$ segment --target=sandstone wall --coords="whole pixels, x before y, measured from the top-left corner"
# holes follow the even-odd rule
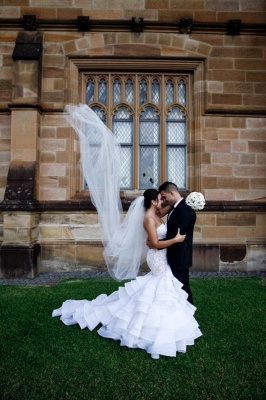
[[[88,59],[101,57],[105,63],[120,59],[136,59],[173,60],[190,68],[194,75],[194,104],[195,118],[191,132],[194,142],[191,171],[192,177],[190,190],[200,190],[206,197],[208,207],[199,216],[195,232],[195,243],[199,245],[212,244],[218,248],[207,257],[216,259],[215,268],[223,268],[223,258],[220,254],[222,244],[244,245],[250,261],[243,264],[238,255],[224,259],[237,260],[239,268],[256,268],[257,254],[264,254],[265,231],[266,155],[265,107],[266,103],[266,39],[265,32],[266,8],[264,0],[185,0],[85,0],[14,0],[2,2],[0,12],[0,129],[0,201],[4,200],[10,163],[14,161],[36,163],[34,202],[69,202],[82,187],[78,143],[75,135],[66,123],[63,110],[66,103],[82,101],[78,75]],[[2,201],[0,221],[0,239],[3,243],[38,242],[42,244],[43,268],[58,268],[59,257],[69,269],[71,254],[76,268],[90,264],[98,265],[102,262],[98,233],[89,227],[96,216],[94,211],[88,211],[83,202],[73,222],[71,208],[61,213],[56,205],[52,214],[34,209],[31,219],[35,225],[28,225],[22,210],[6,209]],[[32,44],[42,41],[41,55],[35,59],[13,59],[14,48],[22,43]],[[91,30],[83,32],[63,21],[73,21],[80,16],[89,17],[92,24]],[[115,23],[129,21],[133,17],[142,17],[147,25],[139,32]],[[182,30],[172,24],[184,18],[193,20],[192,27]],[[239,31],[228,35],[228,21],[241,20]],[[36,27],[29,26],[33,20],[21,22],[26,15],[36,15]],[[223,211],[223,202],[232,202],[234,211]],[[248,210],[244,210],[239,201],[253,204]],[[265,263],[259,255],[257,268],[265,268]],[[198,261],[199,268],[206,268],[207,263]],[[201,261],[207,255],[200,252]],[[81,215],[83,221],[74,222]],[[86,237],[77,236],[82,231]]]

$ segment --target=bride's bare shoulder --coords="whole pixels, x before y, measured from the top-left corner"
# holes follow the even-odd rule
[[[153,213],[151,213],[147,212],[144,217],[144,227],[148,227],[146,226],[152,227],[156,229],[163,221],[156,215]]]

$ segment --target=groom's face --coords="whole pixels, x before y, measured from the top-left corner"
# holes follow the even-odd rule
[[[161,192],[161,197],[163,202],[165,203],[166,202],[170,205],[174,205],[176,202],[172,192],[161,191],[160,194]]]

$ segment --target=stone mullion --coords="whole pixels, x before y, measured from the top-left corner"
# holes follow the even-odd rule
[[[139,115],[140,117],[139,111],[140,107],[139,106],[139,81],[138,76],[136,73],[134,77],[135,81],[134,110],[134,116],[133,137],[133,189],[138,188],[139,186],[139,162],[140,164],[139,157],[139,128],[140,130],[139,123]]]

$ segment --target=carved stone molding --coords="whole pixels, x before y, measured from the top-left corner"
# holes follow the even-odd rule
[[[132,32],[143,32],[144,28],[144,22],[143,18],[139,17],[132,17],[131,23],[130,27]]]
[[[242,23],[239,19],[221,22],[205,21],[196,21],[188,17],[184,17],[179,20],[174,22],[160,21],[152,21],[148,20],[144,22],[143,18],[139,17],[132,17],[131,20],[93,20],[88,17],[81,16],[76,19],[39,19],[34,15],[25,15],[21,18],[0,18],[0,30],[17,30],[23,28],[26,30],[38,30],[43,31],[47,30],[60,31],[63,29],[67,31],[74,31],[111,32],[115,31],[118,32],[131,31],[140,33],[145,31],[152,32],[176,33],[178,28],[180,34],[200,33],[211,34],[217,33],[235,35],[243,34],[254,35],[266,35],[266,23]]]
[[[182,18],[179,22],[179,33],[183,33],[187,34],[191,33],[192,29],[193,22],[192,18]]]
[[[86,32],[90,31],[91,27],[90,20],[90,18],[86,16],[78,16],[77,20],[78,22],[78,31]]]
[[[24,15],[23,18],[23,23],[24,29],[30,31],[34,31],[38,29],[38,24],[37,17],[34,15]]]
[[[227,27],[227,34],[230,35],[235,36],[233,35],[238,35],[240,34],[241,24],[241,20],[237,19],[233,19],[235,20],[229,20]]]

